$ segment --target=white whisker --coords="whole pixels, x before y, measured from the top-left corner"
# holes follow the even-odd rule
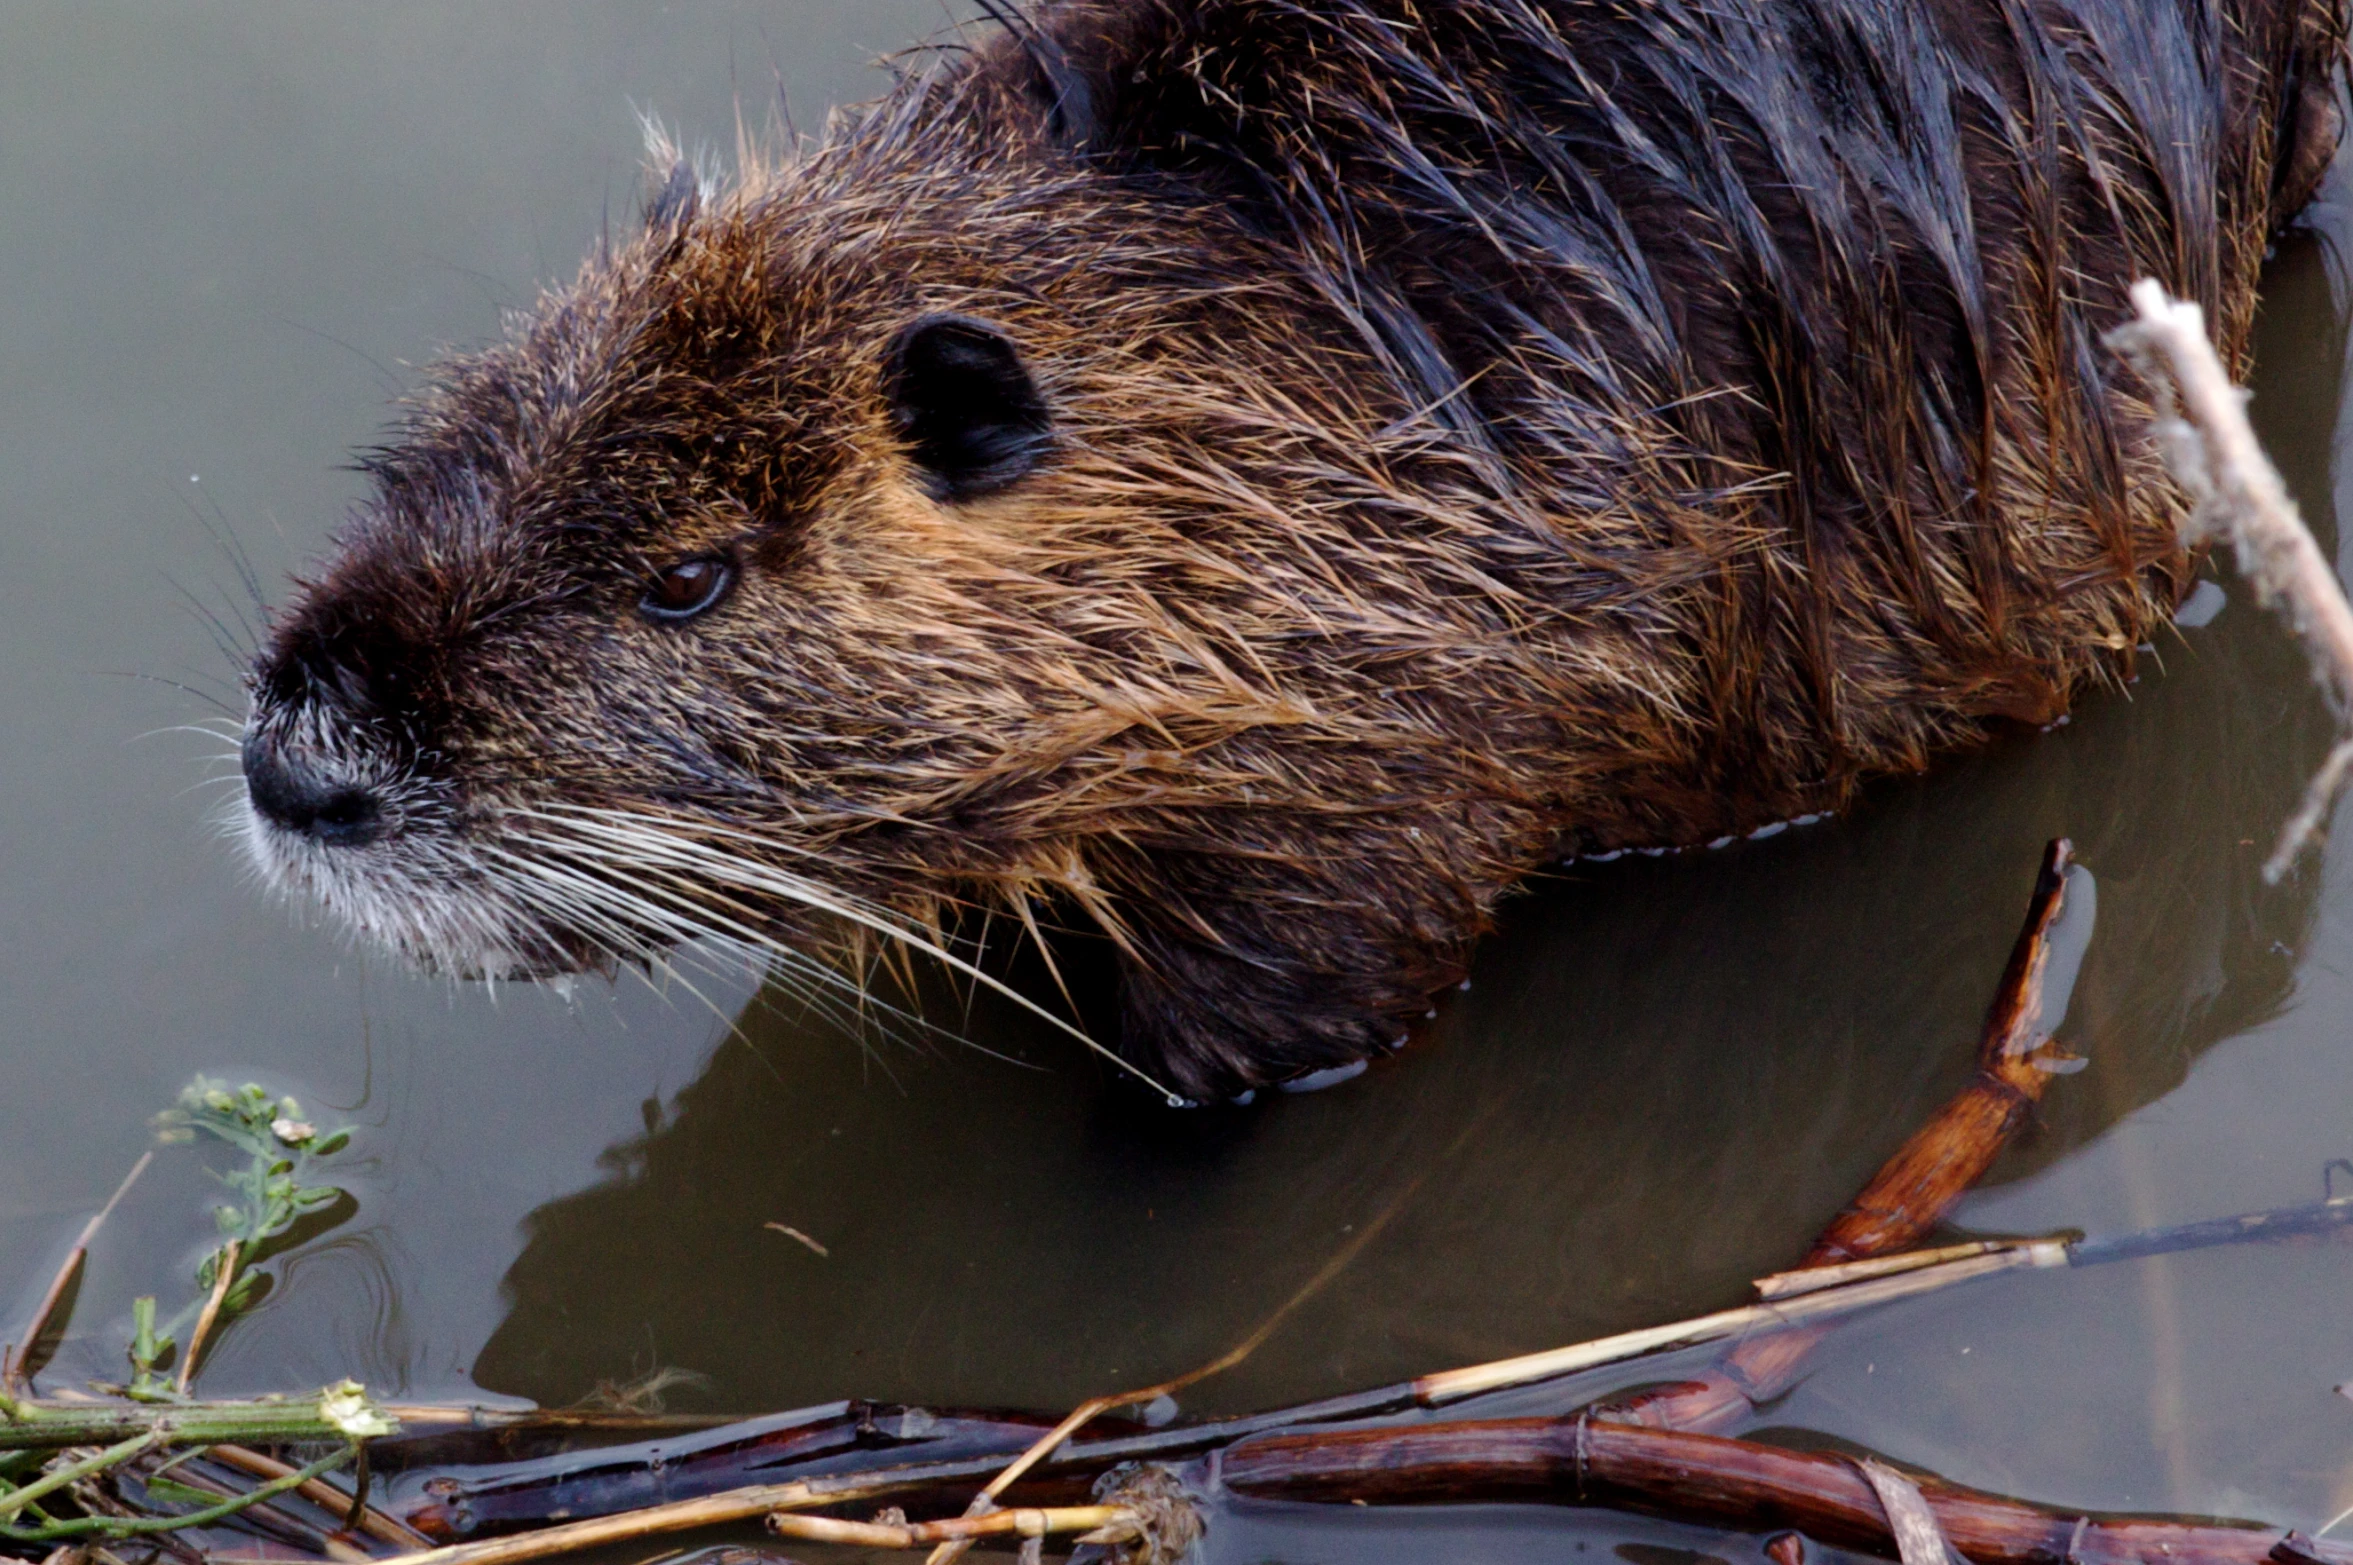
[[[607,867],[632,871],[638,884],[693,919],[708,919],[713,930],[763,948],[780,949],[780,943],[754,923],[721,915],[709,906],[707,887],[714,883],[762,893],[875,933],[920,953],[1004,997],[1068,1035],[1176,1103],[1181,1097],[1078,1027],[882,908],[753,859],[730,857],[681,833],[690,830],[773,850],[783,846],[752,834],[698,822],[624,811],[560,809],[514,810],[515,815],[554,827],[572,840],[518,838],[546,850],[579,850],[598,844],[625,851],[625,858],[604,857]],[[650,871],[682,890],[663,890],[645,883]],[[758,916],[730,900],[748,917]]]
[[[770,939],[749,940],[660,906],[619,884],[554,863],[494,848],[487,855],[513,867],[547,890],[549,902],[584,936],[604,935],[599,944],[618,961],[658,959],[662,946],[646,940],[643,932],[650,928],[664,940],[681,944],[721,942],[749,969],[784,978],[799,986],[801,997],[846,1032],[855,1031],[857,1014],[808,986],[812,981],[838,989],[862,1005],[879,1005],[899,1020],[929,1026],[923,1019],[876,1000],[836,969]],[[718,1008],[682,977],[677,980],[716,1012]]]

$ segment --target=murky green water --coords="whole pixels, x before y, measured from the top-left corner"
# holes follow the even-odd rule
[[[1336,1091],[1187,1116],[1151,1112],[1003,1006],[976,1006],[969,1033],[993,1053],[840,1035],[776,1002],[728,1029],[693,995],[460,990],[390,969],[267,903],[214,832],[223,742],[181,729],[237,695],[204,616],[254,612],[218,536],[231,535],[272,592],[357,491],[336,462],[375,433],[412,360],[480,338],[632,203],[639,107],[723,147],[781,79],[799,114],[876,90],[862,61],[939,25],[933,3],[99,6],[75,0],[0,12],[0,677],[0,1080],[0,1335],[20,1324],[78,1227],[149,1141],[147,1121],[194,1072],[265,1080],[357,1125],[359,1219],[295,1263],[280,1294],[222,1343],[207,1389],[280,1389],[349,1374],[405,1396],[570,1400],[666,1367],[694,1372],[670,1405],[756,1411],[849,1395],[1048,1407],[1184,1370],[1223,1351],[1345,1252],[1352,1258],[1247,1364],[1189,1397],[1195,1411],[1261,1407],[1719,1307],[1784,1264],[1886,1153],[1956,1086],[2047,836],[2068,833],[2098,878],[2100,922],[2064,1035],[2091,1058],[1959,1218],[1984,1230],[2124,1230],[2318,1198],[2326,1161],[2353,1154],[2353,885],[2342,853],[2269,891],[2254,871],[2328,733],[2295,657],[2237,589],[2212,625],[2169,638],[2130,698],[2092,700],[2069,725],[1873,792],[1853,816],[1716,853],[1573,867],[1528,900],[1412,1050]],[[2353,1247],[2239,1250],[1992,1282],[1847,1325],[1768,1422],[1857,1442],[1970,1482],[2072,1505],[2231,1512],[2314,1529],[2353,1500]],[[2332,533],[2345,337],[2327,236],[2353,237],[2353,186],[2344,176],[2271,272],[2256,411],[2307,510]],[[1218,1559],[1537,1558],[1576,1539],[1746,1549],[1644,1524],[1549,1516],[1345,1516],[1226,1516]],[[182,1297],[209,1230],[195,1153],[172,1151],[105,1230],[57,1381],[117,1373],[134,1293]],[[748,986],[701,983],[721,1014]]]

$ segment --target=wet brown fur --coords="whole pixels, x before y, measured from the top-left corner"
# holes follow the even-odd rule
[[[380,494],[280,620],[258,672],[251,741],[386,780],[391,829],[318,871],[281,871],[423,957],[469,966],[460,926],[502,928],[495,965],[545,971],[669,938],[599,888],[658,885],[663,906],[804,947],[873,938],[874,930],[684,868],[634,869],[543,810],[621,809],[924,930],[967,910],[1083,909],[1122,950],[1124,1054],[1189,1095],[1222,1093],[1363,1057],[1458,977],[1500,898],[1560,853],[1699,841],[1842,804],[1868,775],[1917,769],[2003,720],[2047,721],[2121,673],[2188,579],[2137,398],[2098,345],[2140,274],[2204,304],[2232,363],[2243,361],[2266,236],[2310,194],[2336,136],[2337,0],[1783,0],[1712,10],[1680,0],[1061,0],[709,195],[675,172],[638,238],[547,299],[509,343],[451,368],[374,467]],[[990,323],[1015,345],[1052,413],[1052,449],[1017,483],[966,502],[934,499],[892,414],[882,366],[907,323],[941,310]],[[649,571],[705,550],[741,561],[734,592],[701,620],[656,626],[634,611]]]

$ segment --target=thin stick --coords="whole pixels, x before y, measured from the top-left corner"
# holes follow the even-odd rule
[[[652,1506],[611,1516],[585,1519],[500,1538],[440,1547],[398,1557],[402,1565],[511,1565],[617,1543],[759,1519],[773,1512],[846,1503],[888,1495],[909,1482],[909,1472],[921,1472],[920,1482],[934,1478],[934,1468],[896,1469],[831,1484],[816,1480],[743,1487],[710,1496]]]
[[[2314,677],[2328,696],[2341,724],[2353,715],[2353,607],[2247,422],[2244,392],[2234,385],[2208,339],[2200,307],[2170,297],[2156,280],[2143,278],[2129,292],[2139,318],[2109,333],[2108,344],[2132,359],[2156,394],[2155,432],[2167,466],[2195,503],[2182,528],[2192,546],[2222,537],[2232,541],[2239,572],[2253,584],[2259,601],[2281,613],[2304,646]],[[2262,873],[2275,884],[2317,834],[2353,757],[2342,744],[2315,776]]]
[[[176,1389],[181,1396],[187,1396],[201,1353],[216,1322],[227,1293],[233,1281],[243,1243],[242,1239],[231,1239],[218,1254],[212,1288],[192,1331],[176,1377]]]
[[[1431,1407],[1473,1395],[1571,1374],[1602,1365],[1666,1350],[1846,1314],[2020,1268],[2064,1267],[2068,1264],[2067,1245],[2059,1240],[2024,1241],[1887,1276],[1823,1288],[1775,1301],[1745,1306],[1671,1324],[1635,1330],[1579,1344],[1422,1377],[1412,1383],[1416,1401]]]
[[[23,1345],[9,1360],[0,1379],[9,1390],[25,1389],[47,1362],[38,1349],[65,1297],[86,1265],[88,1251],[99,1230],[155,1158],[151,1148],[140,1157],[101,1209],[87,1221],[76,1243],[46,1291],[25,1334]]]
[[[1139,1517],[1132,1509],[1114,1504],[1076,1507],[1012,1509],[923,1523],[864,1523],[782,1513],[770,1514],[765,1525],[778,1536],[878,1548],[909,1549],[946,1541],[966,1541],[1010,1533],[1029,1539],[1068,1533],[1101,1534],[1089,1541],[1113,1542],[1137,1535]]]
[[[1776,1273],[1756,1280],[1753,1285],[1761,1301],[1771,1302],[1871,1278],[1899,1274],[2012,1247],[2013,1241],[1971,1241],[1960,1244],[1908,1251],[1897,1254]]]

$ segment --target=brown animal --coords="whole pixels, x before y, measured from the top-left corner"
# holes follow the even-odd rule
[[[2343,0],[1055,0],[721,190],[676,161],[631,243],[594,259],[501,346],[449,365],[370,466],[376,493],[281,615],[255,668],[245,750],[254,848],[270,873],[428,965],[467,974],[554,975],[710,935],[779,954],[819,994],[856,988],[854,952],[891,939],[938,946],[969,912],[1083,912],[1120,951],[1124,1058],[1194,1098],[1351,1063],[1396,1040],[1525,874],[1563,853],[1699,841],[1841,804],[1857,786],[2116,680],[2189,574],[2135,396],[2099,344],[2141,274],[2206,305],[2227,355],[2242,359],[2266,236],[2308,197],[2334,145]]]

